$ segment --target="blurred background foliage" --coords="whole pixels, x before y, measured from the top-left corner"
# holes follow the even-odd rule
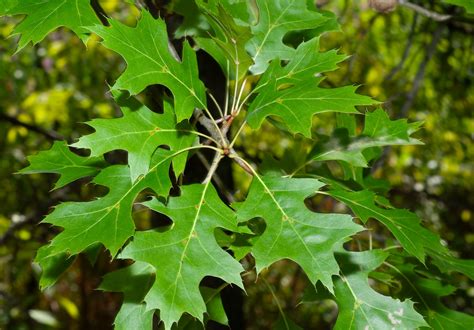
[[[92,188],[78,183],[50,193],[54,177],[44,175],[20,176],[12,174],[27,165],[26,156],[50,147],[54,139],[65,139],[70,142],[91,131],[82,122],[98,117],[104,118],[118,116],[119,112],[108,93],[108,87],[123,69],[125,64],[114,54],[102,48],[92,36],[86,49],[74,34],[62,29],[54,32],[38,45],[27,47],[20,53],[14,54],[16,38],[7,38],[19,18],[8,18],[0,21],[0,210],[0,329],[84,328],[103,329],[110,328],[121,299],[120,295],[96,291],[101,275],[113,267],[106,256],[101,256],[94,267],[82,256],[57,285],[43,292],[38,289],[39,270],[32,262],[36,249],[50,239],[53,229],[38,223],[52,205],[64,200],[90,199]],[[462,8],[444,5],[439,1],[415,1],[431,11],[453,15],[454,19],[442,22],[423,16],[408,8],[400,7],[389,13],[380,13],[370,9],[366,1],[334,0],[319,0],[318,7],[336,12],[344,33],[332,33],[321,38],[324,49],[338,48],[341,52],[352,55],[341,65],[341,69],[328,74],[324,83],[327,87],[351,84],[361,85],[359,92],[376,97],[393,119],[407,117],[412,121],[424,121],[423,129],[417,135],[426,145],[399,147],[385,150],[381,159],[375,164],[374,176],[388,180],[393,187],[389,195],[395,205],[416,211],[430,228],[438,232],[451,248],[464,258],[474,258],[474,143],[474,116],[474,17],[465,14]],[[326,300],[316,303],[300,303],[307,281],[299,268],[291,262],[278,262],[257,279],[251,274],[245,279],[249,285],[241,316],[249,329],[263,329],[272,328],[282,311],[305,329],[329,329],[338,314],[334,304]],[[279,133],[269,124],[261,133],[245,131],[239,146],[253,159],[260,160],[263,151],[272,150],[281,157],[288,145],[298,145]],[[444,302],[451,307],[474,315],[474,287],[466,278],[458,277],[458,293]],[[100,4],[106,13],[132,26],[139,12],[134,6],[120,0],[101,0]],[[315,133],[330,133],[335,119],[331,115],[315,119]],[[144,1],[155,10],[162,8],[161,14],[175,27],[180,18],[168,14],[165,4],[170,1]],[[244,192],[248,179],[236,169],[232,175],[236,190]],[[339,206],[333,202],[325,201],[317,207],[330,212]],[[217,76],[201,67],[208,79]]]

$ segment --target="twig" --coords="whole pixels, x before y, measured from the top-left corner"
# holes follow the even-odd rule
[[[283,321],[285,324],[286,329],[290,329],[290,327],[282,306],[280,303],[278,298],[275,293],[273,289],[266,279],[262,276],[261,278],[264,283],[267,287],[271,294],[274,301],[275,302]]]
[[[229,192],[225,186],[225,185],[220,176],[216,173],[215,172],[212,178],[213,182],[215,183],[221,194],[225,196],[229,203],[233,203],[234,199],[233,195]],[[209,172],[211,165],[204,155],[200,152],[195,153]]]
[[[64,137],[60,134],[55,131],[49,131],[31,124],[27,123],[24,122],[15,117],[11,116],[8,115],[4,113],[0,113],[0,121],[5,121],[10,123],[16,126],[21,126],[40,134],[52,140],[64,140]]]
[[[208,173],[206,177],[203,181],[202,183],[205,184],[212,180],[213,175],[217,169],[218,166],[220,162],[223,157],[223,154],[219,152],[216,152],[213,160],[210,167]]]
[[[256,174],[256,170],[247,162],[236,153],[234,149],[231,149],[230,151],[229,158],[233,159],[240,167],[253,176]]]
[[[385,77],[384,81],[390,81],[403,67],[410,53],[410,51],[412,47],[415,34],[416,26],[418,19],[418,13],[414,12],[413,18],[407,43],[404,50],[402,57],[398,65],[391,70],[389,74]]]
[[[411,9],[420,14],[436,21],[441,22],[449,20],[452,18],[452,15],[442,14],[432,11],[429,10],[419,5],[410,2],[406,0],[399,0],[399,4],[406,7]]]
[[[425,56],[422,62],[421,62],[413,83],[413,86],[410,92],[408,93],[406,101],[402,108],[400,112],[399,117],[403,118],[406,117],[409,110],[413,104],[419,89],[421,87],[422,83],[425,73],[428,62],[429,63],[436,51],[436,48],[441,39],[442,33],[445,25],[439,25],[435,31],[432,40],[430,44],[427,48]]]
[[[211,119],[206,117],[201,109],[196,108],[194,111],[194,116],[199,123],[210,133],[214,140],[220,141],[222,145],[223,146],[228,144],[228,142],[226,138],[225,137],[219,129],[215,121]]]

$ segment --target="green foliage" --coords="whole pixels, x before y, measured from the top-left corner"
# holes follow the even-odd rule
[[[111,88],[124,116],[116,119],[95,119],[88,124],[96,131],[79,139],[71,147],[90,150],[90,156],[79,156],[64,143],[55,143],[51,149],[29,158],[30,164],[22,173],[55,173],[61,175],[55,187],[60,188],[80,178],[93,177],[91,184],[107,188],[107,193],[92,200],[61,203],[42,221],[63,229],[48,245],[39,249],[36,260],[43,269],[41,287],[51,286],[81,252],[92,257],[104,247],[115,260],[127,259],[132,264],[104,276],[101,290],[123,293],[123,304],[114,322],[118,329],[151,328],[154,314],[158,316],[166,329],[184,328],[195,319],[203,323],[212,320],[226,325],[227,320],[219,295],[225,285],[234,285],[244,290],[242,271],[259,274],[278,261],[290,259],[300,266],[313,286],[322,286],[339,306],[337,329],[417,328],[436,323],[445,315],[459,324],[472,322],[472,317],[447,309],[438,299],[452,291],[432,285],[410,293],[392,293],[393,298],[374,291],[367,282],[371,272],[378,270],[387,276],[402,277],[401,283],[408,292],[420,285],[414,269],[433,263],[443,273],[459,272],[473,278],[473,261],[457,259],[441,242],[438,236],[422,226],[420,220],[414,213],[392,207],[383,194],[386,187],[366,170],[380,155],[381,146],[421,144],[411,135],[421,126],[403,119],[392,121],[382,109],[368,110],[380,104],[369,97],[357,94],[354,86],[323,88],[323,73],[334,71],[346,57],[334,50],[320,51],[320,36],[336,28],[335,16],[308,7],[305,0],[241,1],[175,1],[169,8],[184,16],[183,24],[174,35],[178,40],[168,41],[167,23],[143,10],[134,28],[110,18],[108,26],[97,25],[98,19],[86,0],[69,6],[51,0],[29,3],[9,2],[2,14],[28,14],[13,33],[24,33],[19,44],[21,49],[30,41],[37,42],[57,26],[66,26],[83,37],[88,30],[102,39],[102,44],[123,58],[128,66]],[[268,122],[278,130],[302,141],[303,149],[296,142],[285,151],[304,156],[277,160],[264,168],[234,148],[244,128],[263,131]],[[230,188],[222,187],[216,171],[225,156],[254,178],[245,198],[229,206],[220,197],[233,194]],[[201,48],[218,63],[227,81],[225,100],[221,103],[201,81],[196,52]],[[400,244],[386,244],[385,250],[369,247],[370,251],[348,252],[351,243],[362,244],[359,236],[372,218],[380,221]],[[214,157],[201,183],[187,181],[194,154],[212,150]],[[351,208],[361,225],[351,215],[316,212],[314,205],[329,195]],[[323,136],[314,128],[314,115],[338,115],[338,124],[330,136]],[[143,229],[135,211],[138,204],[146,213],[170,219],[171,225]],[[393,254],[393,248],[402,248],[411,258],[405,268],[383,262]],[[144,104],[142,92],[157,86],[161,104],[154,110]],[[125,149],[128,155],[127,165],[108,160],[107,153]],[[211,276],[225,282],[218,288],[207,287],[202,282]],[[280,308],[281,318],[276,327],[289,328],[293,325]],[[239,257],[254,258],[256,268],[243,268]],[[355,116],[365,112],[365,126],[359,135]],[[426,295],[434,297],[420,308],[415,308],[414,301],[424,300]],[[187,35],[191,39],[181,42],[181,37]],[[208,98],[216,104],[208,107]]]
[[[297,178],[261,177],[257,176],[252,183],[246,201],[236,207],[239,221],[244,221],[258,217],[263,218],[268,226],[251,249],[256,261],[257,272],[279,260],[286,258],[297,262],[305,272],[313,285],[320,281],[332,292],[332,276],[338,274],[339,269],[334,256],[334,250],[340,248],[346,239],[364,228],[353,223],[350,215],[332,214],[320,214],[309,211],[304,204],[304,199],[317,192],[324,184],[314,179]]]
[[[137,94],[150,85],[161,84],[169,88],[172,92],[174,97],[175,111],[178,123],[192,115],[194,108],[201,108],[206,107],[206,102],[204,86],[199,79],[195,53],[191,48],[188,43],[184,42],[183,57],[182,62],[173,56],[166,41],[168,37],[165,22],[160,19],[155,19],[145,10],[135,29],[114,20],[109,20],[111,27],[97,26],[89,28],[103,39],[103,45],[121,55],[127,63],[127,69],[114,84],[113,90],[127,90],[133,95]]]
[[[243,271],[242,266],[226,252],[221,249],[214,238],[214,231],[217,227],[237,232],[237,226],[231,210],[222,202],[209,182],[202,185],[189,185],[182,187],[180,197],[171,197],[166,205],[154,199],[144,204],[151,209],[168,216],[174,221],[172,228],[163,233],[152,231],[139,232],[135,234],[134,240],[125,248],[119,257],[145,262],[154,267],[156,276],[154,283],[144,299],[148,309],[155,309],[160,310],[160,317],[166,328],[170,328],[173,324],[178,322],[183,313],[187,313],[202,321],[206,308],[205,302],[199,290],[199,284],[205,276],[213,276],[243,288],[242,281],[239,274]]]
[[[125,94],[117,94],[123,117],[114,120],[104,119],[97,119],[88,123],[96,132],[83,137],[72,145],[77,148],[85,148],[91,150],[91,156],[99,156],[111,151],[119,149],[127,151],[131,178],[134,183],[139,176],[149,172],[152,157],[156,150],[156,146],[167,145],[171,151],[177,151],[187,147],[191,147],[196,137],[199,133],[192,130],[188,124],[184,123],[178,126],[175,115],[171,106],[167,101],[164,105],[164,114],[156,114],[133,98],[125,99]],[[178,175],[183,172],[186,161],[186,152],[174,159],[174,168]]]
[[[87,31],[86,27],[100,22],[88,0],[74,0],[54,1],[32,0],[25,1],[19,0],[8,0],[0,9],[0,15],[26,15],[26,18],[14,29],[13,34],[22,34],[18,46],[18,50],[23,49],[30,41],[34,44],[40,42],[48,34],[59,27],[63,26],[69,28],[84,40],[87,40]]]
[[[445,3],[451,4],[455,5],[460,6],[466,9],[467,13],[472,14],[474,14],[474,4],[472,1],[468,0],[444,0]]]
[[[385,328],[390,324],[395,328],[416,329],[427,325],[422,316],[415,311],[413,302],[408,300],[401,301],[379,294],[370,287],[368,280],[369,272],[380,266],[389,254],[380,250],[374,250],[357,253],[343,253],[340,257],[343,262],[340,279],[335,282],[335,294],[336,300],[341,311],[334,329],[378,329]]]
[[[81,178],[97,174],[101,168],[106,164],[102,157],[81,157],[73,153],[71,153],[66,143],[62,142],[55,142],[50,150],[39,152],[37,155],[31,156],[28,159],[31,165],[21,170],[19,173],[25,174],[42,173],[52,173],[59,174],[60,176],[56,183],[54,188],[57,189],[62,187]]]

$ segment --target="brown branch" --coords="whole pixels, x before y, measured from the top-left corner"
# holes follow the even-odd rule
[[[413,10],[418,13],[426,17],[439,22],[443,22],[451,19],[454,17],[451,15],[438,13],[427,9],[419,5],[412,3],[407,0],[398,0],[400,5],[401,5]]]
[[[15,126],[19,126],[24,127],[31,131],[33,131],[42,135],[46,137],[51,140],[64,140],[64,137],[60,134],[55,131],[50,131],[22,121],[15,117],[8,115],[4,113],[0,113],[0,121],[10,122],[9,123]]]

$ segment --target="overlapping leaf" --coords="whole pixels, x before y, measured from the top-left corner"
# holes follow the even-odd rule
[[[402,289],[398,294],[402,297],[412,299],[417,302],[417,309],[424,314],[426,320],[432,329],[440,330],[447,329],[461,330],[474,328],[474,317],[470,315],[447,308],[441,301],[441,297],[447,296],[453,293],[456,289],[451,286],[443,284],[439,279],[422,276],[417,272],[415,266],[409,263],[397,264],[389,264],[392,274],[402,283]]]
[[[65,252],[54,252],[52,246],[42,246],[37,252],[35,259],[35,262],[39,264],[42,270],[41,275],[39,282],[40,288],[44,289],[49,287],[56,283],[61,274],[69,268],[76,258],[72,257]]]
[[[314,29],[322,26],[331,19],[319,13],[307,9],[305,0],[280,0],[274,1],[256,0],[258,11],[258,20],[257,24],[252,26],[253,37],[248,43],[246,48],[253,58],[254,64],[250,70],[255,74],[261,74],[266,70],[270,61],[274,59],[288,60],[293,57],[295,50],[291,47],[284,44],[283,37],[291,31],[299,31],[307,29]]]
[[[314,179],[294,179],[271,176],[265,176],[260,179],[255,178],[250,188],[247,198],[243,203],[236,205],[238,218],[241,222],[259,217],[264,219],[266,223],[266,229],[256,242],[252,250],[255,259],[258,272],[275,262],[286,258],[297,262],[303,269],[312,283],[320,281],[331,290],[332,286],[332,276],[339,274],[339,268],[334,257],[334,249],[341,246],[347,238],[363,228],[353,223],[350,215],[314,213],[307,209],[304,203],[305,198],[315,194],[324,184]]]
[[[149,85],[160,84],[170,89],[173,94],[177,121],[179,122],[190,117],[195,108],[206,108],[205,87],[199,79],[196,55],[187,42],[184,45],[182,62],[179,61],[169,48],[168,43],[168,36],[165,22],[161,19],[154,19],[148,11],[143,11],[142,16],[134,29],[114,20],[110,20],[110,27],[96,25],[88,28],[103,39],[103,45],[121,55],[127,63],[127,68],[115,83],[112,89],[121,90],[127,90],[132,94],[136,94],[142,91]]]
[[[28,157],[30,165],[18,172],[21,174],[46,173],[50,173],[59,174],[60,176],[54,187],[56,189],[60,188],[80,178],[95,175],[105,164],[105,163],[102,157],[81,157],[70,151],[66,143],[58,141],[57,140],[49,150],[40,152],[36,155]]]
[[[308,158],[315,161],[336,160],[344,161],[354,166],[367,167],[372,154],[368,156],[363,152],[370,148],[394,145],[405,145],[422,144],[417,140],[409,136],[419,123],[409,124],[403,119],[391,121],[386,113],[381,108],[365,115],[365,125],[363,133],[356,137],[350,137],[349,132],[345,129],[336,130],[330,139],[320,141],[309,154]]]
[[[174,222],[172,228],[164,232],[149,231],[136,233],[133,240],[120,255],[120,258],[128,258],[147,263],[155,269],[156,273],[155,280],[150,290],[144,298],[148,309],[160,309],[160,317],[164,324],[166,329],[170,329],[174,323],[178,321],[184,312],[202,321],[206,308],[205,302],[199,290],[199,284],[205,276],[212,276],[220,278],[229,283],[242,287],[240,272],[244,270],[241,265],[226,252],[219,247],[214,236],[214,230],[219,227],[237,232],[237,226],[234,214],[219,198],[214,188],[208,182],[205,186],[198,184],[187,186],[183,186],[179,197],[172,197],[166,206],[155,199],[144,204],[148,207],[171,218]]]
[[[373,271],[382,264],[389,254],[378,249],[364,252],[352,253],[346,252],[339,256],[342,262],[340,279],[335,281],[335,298],[339,308],[339,314],[334,328],[337,330],[356,329],[416,329],[427,325],[422,316],[415,311],[413,302],[409,300],[401,301],[378,293],[371,288],[368,281],[369,272]]]
[[[474,260],[470,259],[461,259],[457,258],[453,255],[451,251],[445,247],[440,245],[436,245],[434,246],[428,246],[426,247],[428,255],[432,258],[432,262],[444,273],[457,272],[464,274],[474,281]]]
[[[211,29],[208,21],[204,14],[200,12],[195,0],[170,0],[167,6],[167,10],[168,12],[177,14],[183,17],[183,19],[181,23],[174,33],[174,37],[177,39],[185,37],[194,37],[206,35]]]
[[[376,204],[374,193],[368,190],[355,192],[340,190],[334,190],[327,192],[333,197],[350,207],[354,212],[364,223],[370,218],[374,218],[383,223],[390,230],[407,252],[417,257],[420,261],[424,262],[427,247],[432,246],[440,246],[440,240],[438,236],[420,225],[420,220],[417,215],[407,210],[382,208]]]
[[[46,35],[59,27],[63,26],[68,28],[78,35],[81,39],[85,40],[89,31],[84,27],[100,23],[100,21],[92,8],[89,0],[11,0],[1,4],[0,9],[0,15],[19,15],[23,14],[27,17],[14,29],[13,34],[21,34],[18,51],[22,49],[30,42],[34,44],[40,42]]]
[[[214,58],[218,62],[222,69],[231,79],[242,78],[247,72],[249,68],[253,63],[252,59],[245,49],[245,46],[252,36],[249,25],[238,25],[235,21],[235,12],[232,16],[230,11],[233,10],[241,11],[246,8],[246,4],[242,2],[234,4],[244,8],[235,8],[228,4],[225,6],[226,2],[212,1],[206,2],[202,1],[198,1],[199,6],[208,19],[208,21],[215,34],[210,39],[203,36],[194,38],[200,47]]]
[[[442,244],[439,236],[427,229],[421,226],[419,217],[415,214],[407,210],[391,208],[386,208],[376,203],[376,194],[368,190],[355,192],[342,190],[332,190],[327,192],[333,197],[350,207],[357,216],[365,223],[370,217],[376,219],[384,224],[392,233],[397,239],[406,251],[417,258],[424,263],[426,255],[430,256],[441,271],[446,272],[454,271],[463,273],[471,278],[474,278],[474,261],[458,259]]]
[[[322,72],[334,70],[345,57],[333,51],[322,53],[318,53],[319,45],[318,40],[314,39],[299,46],[294,56],[286,66],[282,67],[279,61],[273,62],[267,73],[263,76],[255,91],[259,94],[250,105],[248,111],[247,121],[252,128],[259,128],[265,117],[273,115],[281,118],[286,126],[294,133],[300,133],[308,137],[311,136],[312,117],[316,114],[326,112],[357,113],[356,106],[376,104],[376,102],[369,97],[356,94],[356,87],[352,86],[328,89],[317,87],[322,78],[316,76]]]
[[[181,150],[192,145],[196,138],[198,133],[193,130],[189,124],[185,123],[178,125],[171,105],[165,101],[163,114],[157,114],[133,98],[126,98],[124,94],[117,94],[117,101],[121,108],[124,117],[116,119],[95,119],[88,123],[97,132],[83,137],[73,145],[74,147],[91,149],[91,156],[97,156],[113,150],[121,149],[128,151],[128,163],[130,167],[131,178],[133,182],[140,176],[148,172],[151,162],[152,155],[159,146],[166,145],[173,151]],[[187,154],[184,153],[173,160],[174,168],[178,176],[183,172],[186,161]]]
[[[97,243],[102,243],[114,255],[134,233],[135,228],[131,213],[133,204],[137,195],[145,188],[151,188],[158,194],[167,196],[171,185],[168,175],[170,161],[168,156],[159,161],[157,166],[147,175],[133,184],[130,178],[130,171],[127,166],[117,165],[108,167],[100,172],[95,178],[93,183],[107,187],[109,191],[105,196],[89,202],[67,202],[59,205],[42,221],[65,229],[51,241],[49,252],[53,254],[65,252],[71,254],[76,254],[83,251],[88,247]]]
[[[139,329],[152,329],[153,314],[153,310],[148,310],[143,300],[153,281],[153,276],[154,272],[151,266],[142,262],[136,262],[129,266],[108,274],[104,278],[99,289],[111,292],[121,292],[124,296],[121,308],[115,318],[114,327],[116,330]]]

